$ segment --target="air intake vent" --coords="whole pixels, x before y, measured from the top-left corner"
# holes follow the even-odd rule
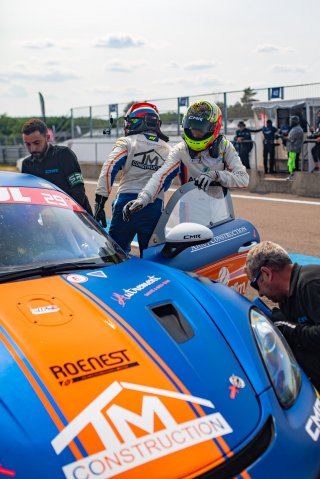
[[[176,342],[181,343],[186,342],[194,336],[194,332],[190,324],[178,310],[170,303],[166,303],[161,305],[150,308],[153,314],[162,326],[172,337]]]

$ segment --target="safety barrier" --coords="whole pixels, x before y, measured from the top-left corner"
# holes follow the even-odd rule
[[[18,159],[28,154],[28,152],[24,146],[25,145],[19,145],[15,146],[0,146],[0,163],[3,164],[8,164],[10,165],[15,164]]]
[[[214,92],[197,95],[181,97],[150,99],[134,99],[134,101],[148,101],[157,105],[163,122],[162,128],[166,134],[175,135],[180,135],[182,119],[189,105],[198,100],[204,100],[217,103],[221,107],[223,118],[223,124],[222,131],[226,134],[234,134],[236,127],[233,120],[239,118],[246,120],[253,117],[252,107],[257,100],[261,102],[276,98],[271,94],[276,93],[280,95],[277,99],[284,98],[291,100],[302,98],[320,97],[320,83],[309,83],[311,84],[288,85],[277,88],[261,88],[220,92]],[[71,133],[73,138],[85,135],[91,138],[97,134],[102,135],[102,130],[107,126],[107,122],[111,115],[114,117],[114,129],[118,135],[123,126],[124,117],[133,100],[126,103],[122,102],[71,108]]]

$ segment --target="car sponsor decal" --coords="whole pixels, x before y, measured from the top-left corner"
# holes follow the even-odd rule
[[[88,281],[88,279],[86,276],[78,274],[69,274],[65,276],[67,280],[68,281],[72,283],[83,283]]]
[[[218,281],[222,283],[223,284],[228,285],[228,284],[230,280],[230,272],[227,266],[220,268],[218,275]]]
[[[16,475],[15,471],[7,469],[8,468],[3,467],[2,463],[1,465],[0,463],[0,475],[3,475],[7,477],[16,477]]]
[[[76,211],[84,211],[82,207],[77,204],[74,200],[62,192],[58,191],[49,191],[46,189],[22,187],[0,187],[0,203],[33,204],[53,206]]]
[[[231,386],[229,386],[230,393],[230,397],[231,399],[235,399],[236,396],[239,392],[239,390],[244,388],[245,387],[245,383],[243,379],[233,374],[229,379]]]
[[[54,305],[46,305],[48,306],[44,306],[35,308],[30,308],[31,313],[34,315],[38,315],[52,313],[57,312],[61,309],[58,306]]]
[[[247,252],[242,252],[231,255],[219,261],[207,264],[203,267],[194,270],[194,272],[200,275],[220,282],[228,286],[243,295],[245,294],[248,284],[248,279],[244,269]]]
[[[215,406],[211,401],[201,398],[175,392],[171,390],[165,390],[132,383],[120,382],[114,382],[107,388],[71,421],[51,442],[56,454],[60,454],[68,445],[83,429],[90,425],[99,437],[101,442],[100,451],[81,460],[65,465],[63,471],[67,479],[73,479],[79,477],[89,477],[91,473],[98,479],[107,479],[142,465],[202,443],[214,438],[230,434],[233,430],[220,412],[215,410]],[[176,418],[176,412],[184,402],[189,403],[196,403],[209,409],[210,413],[204,416],[184,421]],[[136,401],[135,396],[140,397],[141,413],[137,413],[131,406]],[[129,393],[130,399],[124,407],[121,397],[123,392]],[[156,426],[155,417],[162,423],[160,428]],[[171,400],[166,402],[166,397]]]
[[[146,296],[148,296],[170,282],[170,280],[164,280],[163,281],[161,277],[157,277],[153,275],[149,275],[143,282],[130,288],[122,289],[122,293],[116,292],[112,293],[111,299],[115,301],[120,305],[124,307],[127,301],[129,300],[135,295],[144,290],[155,283],[159,283],[158,284],[143,294]]]
[[[305,429],[306,431],[312,439],[312,440],[316,442],[319,441],[320,437],[320,398],[317,398],[313,406],[313,413],[309,418],[306,424]]]
[[[90,276],[103,278],[107,278],[107,276],[103,271],[97,270],[99,271],[94,271],[87,273],[87,276]]]
[[[117,372],[121,370],[137,366],[140,364],[136,361],[132,360],[129,353],[126,349],[109,352],[84,358],[82,357],[74,361],[67,361],[63,364],[57,364],[50,366],[50,370],[55,378],[61,386],[65,386],[106,374]]]
[[[206,243],[199,245],[192,246],[191,249],[190,253],[194,253],[200,250],[214,246],[225,242],[232,241],[236,238],[245,236],[250,235],[251,232],[244,226],[241,226],[241,227],[233,229],[233,230],[222,233],[218,235],[214,236],[215,237]]]

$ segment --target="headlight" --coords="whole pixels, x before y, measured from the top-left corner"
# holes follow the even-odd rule
[[[289,408],[294,402],[299,392],[301,385],[301,376],[299,367],[289,347],[282,336],[275,328],[271,322],[260,312],[253,308],[250,310],[250,318],[252,327],[262,356],[268,373],[278,398],[281,404],[285,408]]]

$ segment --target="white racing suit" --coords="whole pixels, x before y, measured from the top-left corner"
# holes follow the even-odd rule
[[[231,142],[223,136],[221,137],[216,158],[211,156],[209,149],[200,152],[192,159],[187,144],[183,141],[177,144],[171,151],[167,160],[161,168],[152,176],[143,190],[149,196],[151,201],[155,200],[162,189],[167,189],[174,177],[179,175],[181,184],[194,180],[203,173],[211,171],[219,171],[219,182],[223,187],[232,188],[243,188],[248,186],[249,182],[249,177],[245,167],[242,163],[239,156]],[[216,186],[209,186],[208,193],[214,195],[216,190]]]
[[[129,222],[123,222],[122,209],[126,203],[137,198],[138,194],[146,184],[154,172],[161,168],[171,149],[169,145],[154,133],[143,132],[119,138],[116,142],[112,151],[102,167],[96,190],[96,194],[107,198],[110,194],[115,178],[120,170],[121,176],[117,194],[112,206],[112,219],[109,234],[126,252],[130,252],[130,244],[137,233],[140,252],[147,246],[150,237],[161,214],[163,202],[163,193],[155,196],[155,202],[131,218]]]

